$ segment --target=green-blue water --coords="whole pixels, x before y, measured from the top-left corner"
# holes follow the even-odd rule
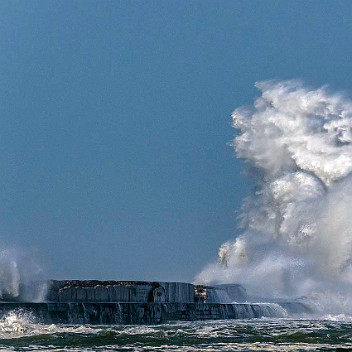
[[[37,324],[30,316],[20,312],[14,312],[3,318],[0,322],[0,351],[142,351],[352,351],[352,320],[344,316],[326,316],[316,320],[270,319],[235,320],[196,322],[179,322],[167,324],[148,326],[94,326],[90,325],[78,326]]]

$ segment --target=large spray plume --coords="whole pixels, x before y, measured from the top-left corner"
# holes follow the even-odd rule
[[[297,81],[273,82],[274,81],[258,82],[256,86],[261,92],[261,96],[255,100],[253,108],[238,108],[233,113],[233,127],[238,131],[233,144],[238,157],[246,160],[256,183],[253,194],[244,200],[240,213],[240,233],[235,240],[224,243],[219,250],[219,260],[217,264],[210,265],[196,277],[196,282],[211,283],[221,283],[241,282],[252,293],[263,296],[291,296],[308,295],[315,291],[352,288],[352,179],[350,175],[352,170],[352,101],[342,94],[333,94],[325,87],[313,91]]]
[[[0,248],[0,301],[22,301],[31,302],[44,301],[45,299],[47,286],[45,281],[43,279],[43,272],[42,267],[38,264],[36,256],[30,250],[10,248]]]

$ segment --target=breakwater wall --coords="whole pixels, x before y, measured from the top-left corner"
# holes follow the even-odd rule
[[[298,302],[284,302],[280,304],[272,303],[262,303],[254,304],[250,303],[236,304],[194,303],[77,303],[15,303],[0,303],[0,316],[3,316],[12,311],[17,310],[30,315],[39,323],[52,324],[155,324],[172,321],[181,320],[185,321],[227,319],[243,319],[267,317],[286,317],[293,313],[307,313],[311,311],[308,306]]]
[[[179,282],[156,282],[134,281],[109,281],[87,280],[52,280],[45,283],[47,288],[46,301],[53,302],[140,302],[150,303],[152,302],[161,303],[222,303],[243,302],[247,301],[247,292],[240,284],[208,286]]]
[[[138,302],[181,303],[191,303],[195,301],[194,285],[188,283],[176,282],[155,282],[133,281],[108,281],[86,280],[53,280],[48,282],[48,291],[46,296],[46,300],[52,302]]]
[[[295,313],[310,313],[309,307],[299,301],[263,303],[248,303],[246,290],[239,284],[207,286],[178,282],[110,281],[84,280],[51,280],[33,285],[37,292],[40,287],[46,287],[46,293],[42,302],[29,302],[24,294],[14,297],[4,297],[0,304],[0,317],[14,310],[19,310],[32,316],[38,323],[59,324],[153,324],[178,320],[190,321],[212,319],[245,319],[267,317],[287,317]],[[23,293],[27,293],[29,288],[25,289]]]

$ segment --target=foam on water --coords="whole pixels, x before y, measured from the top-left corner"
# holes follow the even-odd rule
[[[352,323],[337,319],[313,320],[265,319],[195,322],[181,322],[149,326],[63,326],[35,324],[30,318],[15,314],[7,316],[1,323],[0,350],[24,351],[33,350],[68,351],[108,351],[112,350],[127,351],[298,351],[307,350],[314,351],[327,350],[331,351],[339,349],[348,350],[352,348]]]
[[[38,323],[38,319],[34,315],[27,311],[20,309],[18,310],[12,311],[4,315],[0,320],[0,339],[15,339],[24,337],[57,333],[80,333],[78,334],[86,333],[88,334],[100,332],[98,331],[100,330],[92,328],[88,326],[60,326],[53,324],[42,324]]]

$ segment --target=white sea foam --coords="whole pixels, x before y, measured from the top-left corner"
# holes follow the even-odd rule
[[[235,239],[224,243],[219,250],[219,262],[208,266],[195,278],[198,283],[227,283],[238,282],[244,284],[250,292],[264,296],[289,296],[312,295],[316,298],[329,292],[336,293],[351,292],[352,286],[352,175],[352,100],[339,93],[331,93],[327,88],[309,89],[298,81],[273,82],[269,81],[256,83],[262,95],[255,100],[253,108],[237,108],[233,114],[233,127],[238,131],[233,144],[238,157],[245,159],[256,182],[255,190],[251,196],[244,200],[240,215],[240,230]],[[352,302],[347,302],[341,309],[352,310]]]
[[[47,335],[58,333],[90,334],[98,334],[102,329],[85,326],[61,326],[53,324],[40,324],[35,316],[28,311],[21,309],[16,309],[2,316],[0,320],[0,339],[12,339],[21,338],[26,336]]]
[[[10,313],[0,321],[0,328],[1,350],[42,350],[49,351],[94,351],[98,350],[111,351],[121,350],[132,351],[250,351],[271,351],[334,350],[338,348],[351,349],[350,329],[351,325],[341,319],[327,318],[323,320],[301,320],[279,319],[272,320],[264,319],[211,321],[201,322],[178,322],[145,327],[141,326],[65,326],[36,324],[34,318],[28,313],[18,311]],[[329,338],[329,333],[339,338]],[[22,345],[27,347],[17,348]],[[301,341],[297,341],[298,335]]]

